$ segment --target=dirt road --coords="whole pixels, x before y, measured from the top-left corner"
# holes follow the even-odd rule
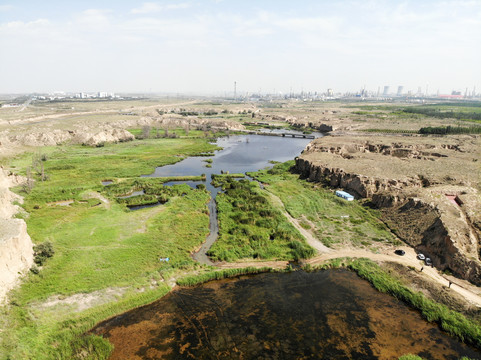
[[[300,225],[298,220],[292,217],[287,211],[284,204],[281,199],[269,191],[265,190],[270,197],[273,203],[283,214],[288,220],[301,234],[305,238],[307,243],[312,247],[318,251],[318,253],[331,253],[333,249],[326,247],[323,243],[313,236],[310,232],[305,229]]]
[[[305,238],[307,243],[318,251],[319,255],[304,261],[305,264],[315,265],[319,265],[329,260],[342,257],[359,258],[367,258],[377,262],[392,262],[401,264],[407,267],[412,267],[417,273],[425,278],[461,295],[467,302],[477,307],[481,307],[481,289],[472,284],[467,281],[442,274],[436,269],[425,265],[421,260],[417,259],[417,255],[413,248],[407,246],[395,247],[386,245],[379,253],[374,253],[370,251],[361,249],[349,248],[334,249],[328,248],[324,245],[308,231],[301,227],[298,221],[288,214],[282,201],[276,196],[269,192],[271,198],[276,207],[280,209],[289,221]],[[235,268],[251,266],[256,267],[286,268],[288,261],[246,261],[248,262],[224,263],[219,263],[215,265],[221,268]],[[405,251],[405,256],[399,256],[394,253],[394,249],[401,249]]]

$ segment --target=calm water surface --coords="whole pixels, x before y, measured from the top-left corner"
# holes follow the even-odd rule
[[[178,289],[152,304],[131,311],[101,323],[92,331],[107,338],[116,346],[111,359],[396,359],[405,353],[415,353],[427,359],[458,359],[462,356],[480,360],[480,353],[442,332],[438,327],[423,320],[420,315],[392,297],[378,292],[368,283],[353,273],[343,270],[333,270],[312,273],[298,272],[283,274],[263,274],[247,277],[212,282],[195,287]]]
[[[144,176],[155,177],[181,176],[206,174],[207,180],[204,184],[214,197],[219,190],[215,188],[210,184],[211,178],[211,174],[220,174],[227,171],[231,174],[256,171],[272,165],[269,161],[275,161],[284,162],[293,159],[301,153],[308,143],[313,140],[300,138],[278,137],[254,135],[235,135],[237,136],[223,137],[218,139],[216,144],[224,149],[216,151],[214,156],[210,157],[190,157],[178,163],[156,168],[155,173]],[[212,159],[212,168],[206,167],[205,159]],[[201,182],[187,182],[190,186],[194,187]],[[183,181],[167,183],[166,185],[177,183],[187,183]],[[319,138],[323,134],[314,134]]]
[[[272,165],[269,161],[277,161],[282,162],[296,158],[311,140],[302,138],[281,137],[252,135],[238,135],[227,137],[218,138],[216,144],[223,149],[214,152],[214,156],[206,157],[190,157],[178,163],[157,168],[153,174],[143,176],[152,177],[185,176],[206,174],[206,181],[176,181],[165,183],[166,186],[177,184],[187,184],[194,188],[199,184],[204,184],[213,197],[208,206],[209,210],[210,222],[209,226],[210,232],[201,248],[193,254],[193,258],[200,263],[209,265],[213,264],[206,254],[218,237],[218,224],[215,198],[220,189],[211,185],[211,175],[228,172],[232,174],[256,171]],[[207,167],[206,159],[212,159],[211,167]],[[315,133],[315,137],[323,137],[321,133]],[[131,209],[141,209],[147,206],[140,206]],[[289,132],[302,134],[293,130]]]

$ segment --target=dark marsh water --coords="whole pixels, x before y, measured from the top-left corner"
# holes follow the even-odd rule
[[[211,282],[195,287],[177,289],[152,304],[133,310],[99,324],[92,332],[108,338],[115,346],[111,359],[396,359],[403,354],[414,353],[428,359],[458,359],[464,356],[480,360],[480,353],[442,332],[438,327],[423,320],[418,312],[412,310],[392,297],[378,292],[368,283],[347,270],[331,270],[311,273],[297,272],[282,274],[265,274]]]

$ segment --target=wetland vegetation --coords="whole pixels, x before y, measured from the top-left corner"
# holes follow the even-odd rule
[[[217,147],[201,139],[158,139],[108,145],[101,148],[71,146],[43,149],[49,158],[45,162],[45,170],[49,175],[49,181],[39,181],[25,197],[24,207],[29,215],[26,219],[31,239],[38,244],[50,240],[55,250],[54,256],[46,259],[38,274],[30,274],[20,288],[11,294],[11,310],[1,318],[2,328],[9,328],[8,334],[2,337],[2,352],[10,353],[13,358],[49,359],[54,358],[74,359],[78,336],[103,318],[153,300],[169,290],[163,281],[176,272],[199,266],[190,257],[191,250],[202,243],[207,235],[209,219],[206,206],[211,196],[204,190],[196,190],[186,186],[178,186],[164,190],[159,180],[137,178],[142,174],[152,172],[155,166],[176,162],[191,154],[209,152]],[[160,190],[170,200],[164,206],[135,212],[126,212],[125,207],[116,201],[116,195],[123,194],[141,185],[147,192]],[[96,292],[95,308],[82,313],[82,304],[86,301],[81,294]],[[29,166],[31,155],[24,155],[11,162],[16,169],[24,169]],[[100,183],[104,179],[130,178],[105,187]],[[60,299],[59,304],[50,306],[42,305],[53,299]],[[159,257],[170,256],[170,263],[159,263]],[[71,204],[64,206],[53,202],[73,200]],[[98,200],[102,192],[106,195],[106,201]],[[88,339],[92,344],[98,344],[100,340]],[[109,288],[115,295],[108,295]]]
[[[305,241],[298,231],[287,220],[269,201],[268,197],[261,191],[258,183],[245,180],[236,181],[227,176],[221,184],[224,192],[216,196],[219,222],[219,237],[207,254],[214,260],[231,261],[245,258],[262,259],[274,259],[297,260],[313,256],[315,252]]]
[[[263,154],[268,157],[279,152],[280,141],[290,141],[300,148],[306,145],[302,139],[268,139],[277,145],[268,148],[267,141],[258,137],[242,137],[220,141],[227,150],[219,156],[219,146],[211,142],[214,136],[227,135],[228,131],[214,131],[206,127],[159,127],[130,129],[138,140],[94,148],[72,145],[42,148],[40,153],[30,153],[3,161],[11,168],[36,181],[31,187],[16,190],[25,197],[24,211],[18,215],[26,220],[30,236],[36,244],[43,244],[50,256],[42,256],[37,269],[28,275],[22,285],[10,294],[10,304],[1,310],[0,325],[2,329],[0,358],[23,359],[107,359],[114,349],[106,339],[86,332],[101,321],[152,302],[169,293],[173,284],[196,287],[211,280],[228,279],[227,283],[239,281],[232,277],[275,272],[268,268],[215,269],[195,262],[190,255],[204,242],[209,230],[209,190],[215,187],[224,191],[217,195],[219,223],[219,238],[209,252],[212,259],[229,261],[294,260],[308,258],[315,253],[300,233],[283,215],[284,210],[329,248],[352,246],[376,253],[381,244],[400,245],[399,241],[379,219],[381,215],[361,201],[347,202],[337,198],[328,187],[307,182],[291,171],[293,161],[275,164],[273,168],[255,171],[265,166],[270,158],[255,163],[260,151],[248,149],[255,142],[264,143]],[[423,318],[467,343],[481,348],[479,324],[414,291],[371,261],[332,260],[326,267],[350,269],[370,282],[376,289],[394,296],[419,311]],[[385,120],[381,111],[407,123],[425,114],[399,111],[399,107],[364,108],[356,116]],[[185,159],[194,159],[199,173],[173,173],[160,177],[139,177],[154,173],[155,168],[164,169]],[[220,118],[238,121],[252,121],[252,113],[225,113],[219,109],[196,111],[201,118]],[[288,128],[287,122],[279,122],[269,125],[248,125],[254,128]],[[163,205],[130,212],[128,207],[158,203]],[[313,295],[306,295],[300,302],[296,294],[290,303],[297,305]],[[246,161],[252,161],[248,176],[244,175]],[[265,108],[276,111],[283,108],[266,104]],[[228,157],[234,146],[240,155]],[[393,356],[404,354],[399,348],[392,351]],[[190,109],[184,109],[178,114],[189,115]],[[272,195],[280,199],[282,204],[273,201]],[[422,319],[416,325],[427,326]],[[265,351],[274,351],[275,344]],[[335,316],[343,318],[340,310]],[[309,311],[317,308],[315,302]],[[111,184],[102,185],[107,179]],[[418,130],[406,129],[406,133]]]

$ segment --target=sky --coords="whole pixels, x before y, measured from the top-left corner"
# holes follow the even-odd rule
[[[0,93],[51,92],[148,92],[214,94],[232,93],[236,81],[238,92],[284,93],[306,91],[324,92],[331,87],[335,92],[358,91],[363,88],[374,91],[387,85],[394,91],[400,86],[417,93],[419,86],[423,91],[449,93],[453,90],[481,92],[481,0],[418,0],[414,1],[374,0],[357,1],[349,0],[295,0],[239,0],[121,1],[91,0],[77,1],[0,0]]]

